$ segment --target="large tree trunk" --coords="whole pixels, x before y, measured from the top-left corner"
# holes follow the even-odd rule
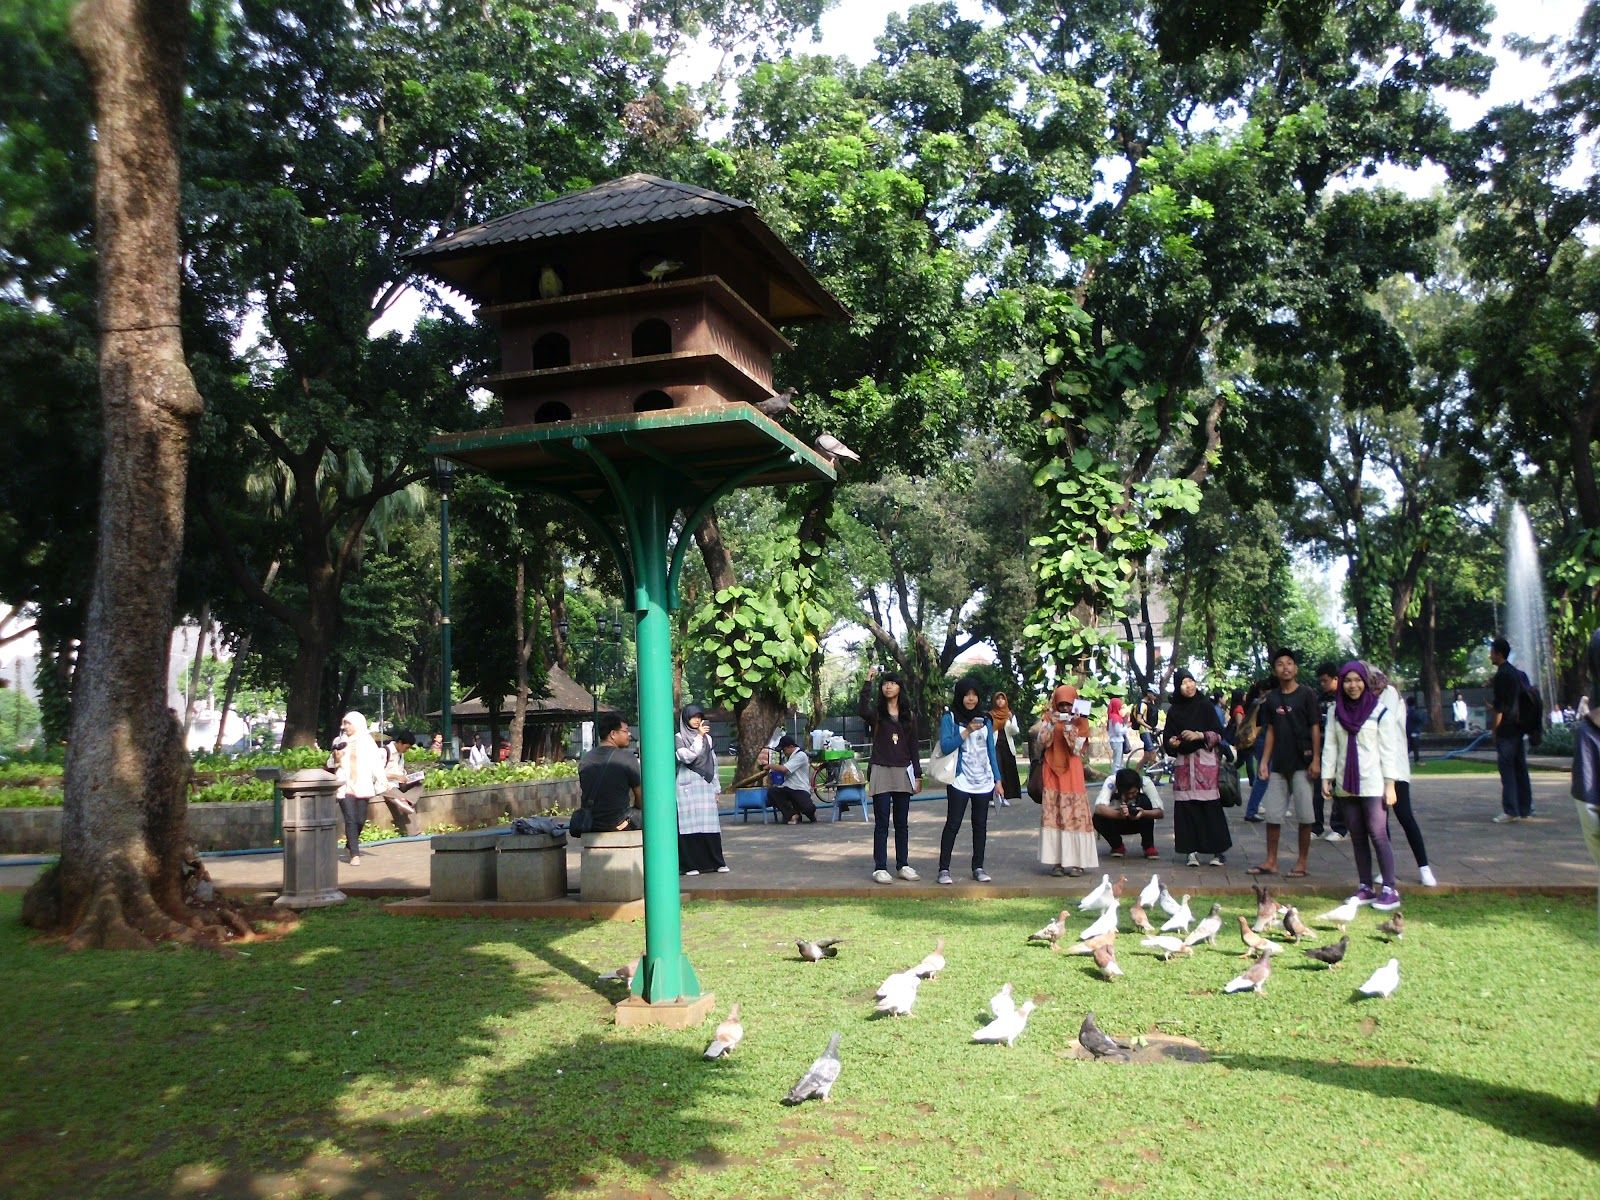
[[[1420,685],[1424,694],[1424,703],[1429,716],[1429,728],[1432,733],[1446,732],[1441,682],[1438,669],[1436,636],[1437,624],[1437,597],[1434,581],[1430,578],[1424,581],[1420,618]]]
[[[66,931],[73,946],[141,946],[162,938],[191,937],[201,918],[185,905],[183,885],[188,767],[177,721],[166,705],[166,684],[190,440],[203,406],[184,358],[179,327],[178,132],[189,5],[182,0],[87,0],[72,14],[72,39],[87,65],[96,116],[96,234],[99,259],[99,365],[103,442],[96,568],[75,690],[65,777],[61,860],[28,891],[22,915],[31,926]]]
[[[519,552],[516,562],[514,597],[515,677],[515,697],[509,739],[509,761],[518,762],[522,761],[525,724],[529,697],[529,660],[532,649],[529,635],[526,611],[527,585],[526,555]]]

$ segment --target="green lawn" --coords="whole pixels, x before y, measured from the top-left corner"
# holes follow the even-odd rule
[[[7,1197],[336,1196],[834,1197],[1144,1195],[1567,1197],[1600,1195],[1600,1046],[1593,1036],[1597,952],[1593,901],[1432,896],[1409,902],[1401,991],[1390,1001],[1353,1002],[1353,988],[1390,953],[1362,915],[1344,968],[1328,973],[1289,948],[1263,996],[1218,994],[1239,966],[1235,931],[1193,958],[1162,965],[1123,936],[1124,981],[1102,983],[1087,962],[1023,944],[1051,913],[1045,902],[924,900],[687,905],[686,946],[707,987],[744,1005],[747,1040],[726,1064],[698,1059],[710,1031],[615,1030],[609,992],[592,978],[638,951],[640,924],[398,919],[365,902],[311,915],[294,935],[229,959],[188,951],[70,954],[32,943],[17,923],[18,897],[0,896],[0,984],[7,1002],[0,1132],[0,1193]],[[1069,1052],[1087,1008],[1113,1034],[1154,1029],[1198,1039],[1216,1057],[1204,1066],[1114,1066],[1077,1062]],[[942,933],[950,965],[904,1021],[870,1019],[874,985],[922,956]],[[1047,997],[1015,1049],[968,1044],[986,1000],[1003,980]],[[788,1110],[777,1103],[835,1029],[842,1030],[844,1069],[830,1105]],[[840,958],[813,966],[795,960],[792,937],[845,936]]]

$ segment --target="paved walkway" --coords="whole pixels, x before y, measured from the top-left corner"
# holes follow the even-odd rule
[[[970,880],[970,831],[963,827],[952,862],[956,886],[942,889],[934,882],[945,807],[941,796],[913,802],[911,814],[911,863],[923,874],[922,882],[882,886],[871,883],[871,826],[852,808],[843,821],[789,827],[724,817],[724,846],[731,873],[683,879],[684,894],[706,898],[929,893],[975,895],[1082,894],[1086,880],[1050,877],[1037,862],[1038,808],[1027,800],[991,812],[985,865],[994,882],[983,886]],[[1413,800],[1435,871],[1443,888],[1521,889],[1542,891],[1593,890],[1600,878],[1579,834],[1565,775],[1534,773],[1535,817],[1529,821],[1497,826],[1490,820],[1500,807],[1496,776],[1460,776],[1418,780],[1413,786]],[[1243,823],[1241,808],[1230,811],[1234,844],[1225,867],[1188,868],[1172,855],[1171,818],[1158,823],[1159,860],[1102,858],[1101,871],[1122,870],[1141,883],[1151,869],[1160,872],[1174,892],[1250,892],[1247,868],[1264,857],[1264,826]],[[352,894],[425,895],[428,885],[430,847],[425,840],[382,843],[364,853],[359,867],[340,866],[340,885]],[[282,880],[280,854],[208,857],[208,868],[221,888],[239,892],[275,891]],[[1312,847],[1309,879],[1277,882],[1280,889],[1336,894],[1351,889],[1355,879],[1349,844],[1318,841]],[[1401,892],[1418,889],[1416,867],[1398,824],[1392,824]],[[6,864],[0,859],[0,887],[24,887],[40,867]],[[576,884],[580,854],[575,843],[569,854],[569,878]],[[1279,859],[1284,870],[1292,863],[1292,853]]]

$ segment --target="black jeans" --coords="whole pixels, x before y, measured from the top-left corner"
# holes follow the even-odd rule
[[[1533,808],[1530,777],[1523,736],[1519,735],[1496,739],[1497,764],[1502,788],[1502,807],[1504,814],[1523,818],[1531,815]]]
[[[1391,811],[1394,817],[1401,825],[1410,849],[1418,866],[1428,866],[1428,859],[1421,831],[1415,818],[1411,803],[1411,787],[1408,781],[1397,781],[1395,785],[1397,800]]]
[[[910,793],[881,793],[872,796],[874,815],[874,870],[887,870],[887,845],[891,814],[893,821],[895,838],[896,870],[908,864],[908,822]]]
[[[1131,819],[1115,818],[1093,815],[1092,820],[1096,833],[1107,841],[1112,850],[1123,849],[1123,837],[1128,834],[1136,834],[1139,838],[1142,848],[1147,849],[1154,847],[1154,819]]]
[[[986,842],[986,829],[993,793],[981,794],[968,793],[950,786],[947,790],[947,817],[941,838],[939,870],[948,871],[956,838],[970,804],[972,821],[972,850],[971,869],[976,870],[983,867]]]
[[[366,821],[369,799],[361,797],[339,796],[337,801],[343,817],[347,850],[352,855],[360,854],[360,835]]]

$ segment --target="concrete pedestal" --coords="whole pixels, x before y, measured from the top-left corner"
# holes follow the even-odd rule
[[[469,902],[496,899],[496,853],[498,845],[507,835],[495,832],[469,832],[437,835],[431,839],[430,884],[430,899],[443,902]]]
[[[327,906],[342,902],[347,898],[337,887],[338,846],[337,841],[338,810],[334,797],[337,782],[331,773],[318,769],[287,772],[278,781],[283,807],[283,886],[274,906],[299,909]]]
[[[657,1026],[674,1029],[692,1028],[701,1025],[711,1014],[715,1006],[715,993],[706,993],[691,1001],[668,1001],[652,1003],[638,997],[630,997],[618,1003],[615,1010],[615,1025],[620,1028]]]
[[[579,885],[581,900],[588,902],[623,902],[641,900],[644,895],[644,834],[640,829],[630,831],[590,833],[583,835]]]
[[[529,835],[510,834],[500,837],[495,863],[497,900],[519,902],[565,899],[567,890],[566,839],[564,835],[533,834]]]

